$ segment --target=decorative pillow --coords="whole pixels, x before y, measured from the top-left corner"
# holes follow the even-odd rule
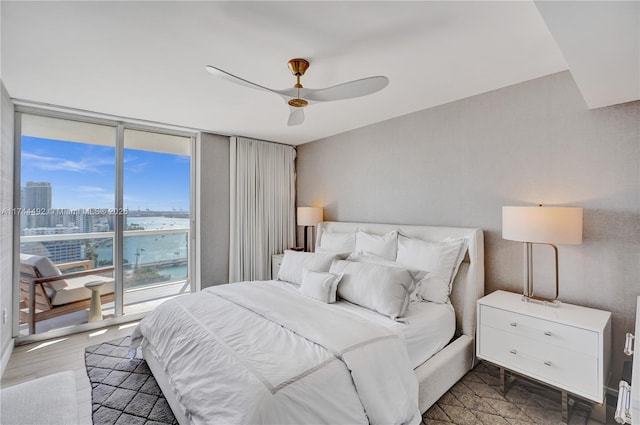
[[[407,268],[393,261],[388,259],[372,253],[357,253],[353,252],[346,259],[350,261],[369,263],[377,264],[387,266],[394,267]]]
[[[418,290],[429,274],[428,272],[419,270],[413,270],[404,265],[398,263],[373,254],[361,254],[353,253],[346,259],[350,261],[369,263],[377,264],[385,266],[407,269],[414,277],[421,276],[417,274],[422,272],[422,279],[416,281],[416,286],[410,296],[410,300],[418,302],[424,300],[416,295]]]
[[[420,282],[416,290],[416,294],[419,299],[440,303],[447,303],[452,287],[453,281],[466,252],[467,244],[467,239],[448,239],[444,241],[428,241],[410,238],[400,235],[398,239],[398,249],[397,262],[405,266],[427,271],[428,275],[424,280]]]
[[[346,252],[342,252],[325,249],[321,247],[317,247],[315,251],[316,253],[331,254],[335,255],[338,259],[345,259],[350,256],[353,252],[351,251]]]
[[[355,253],[371,253],[392,261],[396,261],[398,232],[394,230],[384,235],[375,235],[360,231],[356,232],[355,245]]]
[[[336,258],[336,253],[317,253],[301,252],[286,250],[276,279],[300,285],[303,278],[303,269],[319,272],[328,272],[332,263]]]
[[[421,272],[414,274],[403,268],[385,266],[371,263],[347,261],[334,261],[329,272],[336,274],[342,273],[343,276],[338,286],[338,295],[348,301],[370,309],[394,319],[402,318],[406,313],[410,300],[410,296],[415,286],[415,282],[421,279],[425,273]]]
[[[336,303],[336,293],[338,284],[343,275],[325,272],[316,272],[305,269],[304,268],[302,282],[300,286],[300,292],[306,296],[320,301],[326,303]]]
[[[450,293],[449,286],[445,280],[437,276],[429,276],[417,283],[412,300],[433,302],[443,304],[448,302]]]
[[[355,233],[342,233],[328,232],[324,229],[320,241],[320,245],[317,252],[337,252],[341,253],[348,252],[355,252]]]

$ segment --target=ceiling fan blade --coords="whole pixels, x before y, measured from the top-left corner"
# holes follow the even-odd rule
[[[274,90],[257,84],[249,81],[242,78],[229,73],[223,70],[210,65],[205,66],[205,68],[210,74],[214,75],[234,83],[247,87],[255,89],[262,90],[275,93],[280,94],[277,90]]]
[[[287,124],[289,126],[296,126],[302,124],[304,121],[305,116],[304,115],[304,109],[302,108],[298,108],[290,107],[290,113],[289,118]]]
[[[323,89],[307,89],[304,98],[305,99],[316,101],[330,101],[347,99],[359,97],[371,94],[380,91],[388,85],[389,79],[384,76],[374,76],[341,84]]]

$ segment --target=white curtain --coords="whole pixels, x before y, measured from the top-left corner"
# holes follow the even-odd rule
[[[295,245],[296,238],[295,215],[295,164],[296,152],[295,147],[231,136],[230,161],[230,248],[229,282],[270,279],[271,271],[271,256],[282,252],[287,248]]]

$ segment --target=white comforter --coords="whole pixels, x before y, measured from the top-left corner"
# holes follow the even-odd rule
[[[229,284],[206,289],[198,293],[174,299],[163,304],[141,321],[132,336],[132,348],[139,346],[142,340],[163,365],[175,392],[192,423],[267,424],[313,424],[320,423],[343,424],[413,424],[421,421],[418,405],[418,386],[405,346],[397,334],[353,314],[305,297],[287,284],[273,281]]]

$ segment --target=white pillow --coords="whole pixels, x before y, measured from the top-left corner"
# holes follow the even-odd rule
[[[424,276],[424,272],[413,273],[403,268],[385,266],[371,263],[347,261],[334,261],[329,272],[336,274],[344,274],[338,286],[338,295],[348,301],[370,309],[394,319],[398,319],[404,317],[410,302],[410,296],[415,286],[415,282]]]
[[[342,233],[328,232],[324,229],[320,241],[320,245],[317,252],[337,252],[341,253],[348,252],[355,252],[355,233]]]
[[[398,232],[394,230],[384,235],[375,235],[360,231],[356,232],[355,247],[355,253],[369,253],[374,254],[392,261],[396,261]]]
[[[316,272],[305,269],[304,268],[302,282],[300,286],[300,292],[306,296],[320,301],[326,303],[336,303],[336,293],[338,284],[343,275],[330,273]]]
[[[350,261],[370,263],[393,267],[406,269],[415,276],[421,272],[423,276],[421,280],[417,281],[416,286],[410,296],[410,300],[418,302],[423,301],[423,297],[418,297],[417,292],[422,283],[428,275],[428,272],[409,268],[409,267],[373,254],[361,254],[353,253],[346,259]]]
[[[286,250],[277,277],[278,280],[287,281],[299,285],[302,283],[304,269],[319,272],[328,272],[332,263],[336,258],[336,254],[332,253],[319,253],[301,252]]]
[[[353,251],[347,251],[343,252],[326,249],[322,248],[323,247],[319,247],[315,249],[316,254],[317,253],[330,254],[336,255],[335,256],[340,258],[338,259],[345,259],[351,255]]]
[[[450,293],[449,286],[443,279],[437,276],[429,276],[417,283],[416,288],[412,296],[412,300],[433,302],[443,304],[448,302]]]
[[[448,239],[444,241],[428,241],[410,238],[400,235],[398,239],[398,249],[397,262],[407,267],[428,271],[428,275],[417,285],[416,294],[419,299],[440,303],[447,303],[452,287],[453,281],[466,252],[467,244],[467,239]]]
[[[353,252],[346,259],[350,261],[369,263],[377,264],[387,266],[393,266],[403,268],[407,268],[393,261],[385,258],[375,254],[369,252],[365,253],[357,253]]]

